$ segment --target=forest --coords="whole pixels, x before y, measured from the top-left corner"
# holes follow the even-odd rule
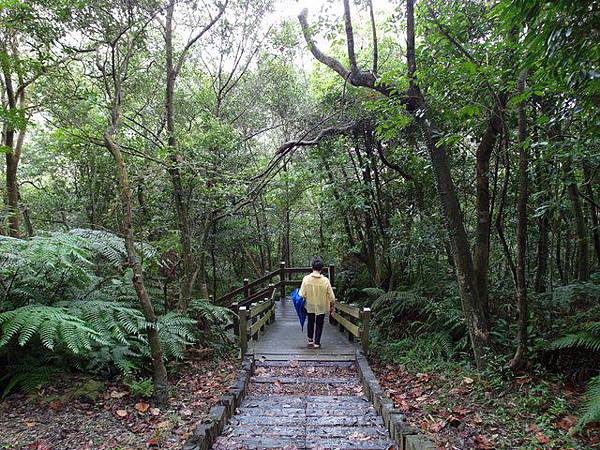
[[[335,300],[371,309],[369,361],[386,394],[411,424],[441,448],[600,449],[600,1],[585,0],[0,0],[1,195],[0,218],[0,449],[112,449],[182,448],[195,426],[233,382],[240,364],[236,327],[239,312],[223,299],[228,292],[281,267],[307,267],[314,256],[335,267]]]

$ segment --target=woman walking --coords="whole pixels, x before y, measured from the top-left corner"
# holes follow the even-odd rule
[[[319,257],[312,260],[312,273],[304,277],[300,289],[300,294],[305,300],[305,307],[307,312],[308,322],[307,330],[308,332],[308,345],[316,348],[320,348],[321,337],[323,329],[325,314],[329,311],[335,299],[334,293],[332,287],[328,278],[322,275],[322,271],[324,266],[323,262]]]

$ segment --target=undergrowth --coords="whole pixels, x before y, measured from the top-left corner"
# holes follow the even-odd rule
[[[232,318],[230,312],[203,299],[193,299],[188,315],[166,310],[161,299],[162,293],[157,282],[158,254],[150,245],[138,245],[137,250],[142,259],[148,282],[148,290],[154,301],[157,318],[156,324],[145,320],[131,283],[131,271],[127,268],[125,247],[121,238],[106,232],[76,229],[65,233],[53,233],[24,240],[0,236],[0,314],[0,361],[6,368],[0,381],[1,395],[5,397],[17,388],[30,392],[51,379],[59,368],[74,367],[93,374],[115,375],[119,373],[131,380],[144,375],[150,355],[146,332],[152,326],[158,330],[165,360],[183,359],[187,346],[199,342],[203,345],[213,345],[225,351],[230,344],[222,329]]]

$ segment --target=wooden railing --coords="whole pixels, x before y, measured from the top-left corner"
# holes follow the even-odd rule
[[[286,288],[291,287],[299,287],[301,283],[301,279],[294,279],[293,275],[302,275],[312,272],[311,267],[286,267],[286,262],[281,262],[279,269],[268,273],[261,277],[251,282],[247,279],[243,279],[243,285],[225,294],[217,299],[216,303],[220,305],[227,306],[236,311],[242,306],[247,306],[259,299],[263,299],[266,293],[270,298],[272,289],[278,289],[280,298],[286,297]],[[332,285],[335,283],[335,269],[334,264],[324,268],[323,273],[328,276]],[[275,278],[278,282],[273,282]],[[256,288],[260,288],[257,292]]]
[[[333,304],[333,310],[330,319],[330,323],[337,323],[340,332],[345,332],[350,340],[359,339],[364,352],[368,352],[369,342],[369,330],[370,308],[362,308],[337,301]]]
[[[270,297],[266,297],[263,301],[251,304],[249,307],[245,306],[240,307],[238,311],[239,323],[239,327],[238,331],[240,343],[241,357],[247,352],[248,341],[252,339],[257,340],[262,332],[264,332],[267,325],[272,324],[275,320],[275,304],[276,290],[273,289]]]
[[[287,267],[283,261],[278,270],[272,271],[253,281],[244,278],[243,285],[229,292],[217,299],[216,303],[231,308],[235,313],[233,327],[235,333],[239,336],[241,355],[243,356],[247,350],[249,340],[258,339],[262,331],[275,320],[275,301],[286,296],[288,287],[299,287],[302,280],[294,277],[294,275],[304,275],[312,271],[312,267]],[[368,351],[369,314],[370,310],[366,308],[361,310],[354,306],[336,302],[330,321],[338,323],[341,332],[347,331],[349,339],[360,338],[362,347]],[[323,270],[333,286],[335,282],[335,265],[330,265]],[[277,283],[271,282],[277,277]],[[361,324],[353,323],[357,321]]]

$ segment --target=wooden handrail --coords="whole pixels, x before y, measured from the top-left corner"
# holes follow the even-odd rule
[[[260,303],[259,302],[256,306],[252,306],[250,310],[250,317],[252,318],[258,315],[271,306],[271,300],[269,299],[268,301],[264,301]]]
[[[334,302],[331,317],[338,325],[341,331],[346,330],[348,334],[348,338],[353,340],[353,337],[360,338],[362,347],[365,352],[368,352],[369,342],[369,332],[370,308],[359,308],[359,307],[339,302]],[[353,323],[352,319],[360,321],[360,324]]]
[[[234,289],[218,298],[215,303],[222,305],[236,296],[244,294],[245,299],[231,306],[236,307],[243,304],[251,303],[250,299],[254,300],[264,292],[264,289],[258,293],[250,294],[250,290],[275,277],[279,276],[279,281],[274,284],[275,288],[279,288],[281,297],[285,296],[285,286],[300,286],[301,280],[292,280],[289,276],[294,274],[311,273],[312,267],[286,267],[285,262],[281,262],[279,269],[272,271],[257,279],[252,281],[245,279],[243,286]],[[328,275],[332,285],[334,284],[335,268],[333,264],[323,268],[323,272]]]
[[[243,305],[247,306],[253,303],[259,302],[268,297],[272,296],[274,290],[278,289],[278,284],[270,284],[268,287],[258,292],[253,294],[248,298],[242,301],[238,302],[239,305]]]

